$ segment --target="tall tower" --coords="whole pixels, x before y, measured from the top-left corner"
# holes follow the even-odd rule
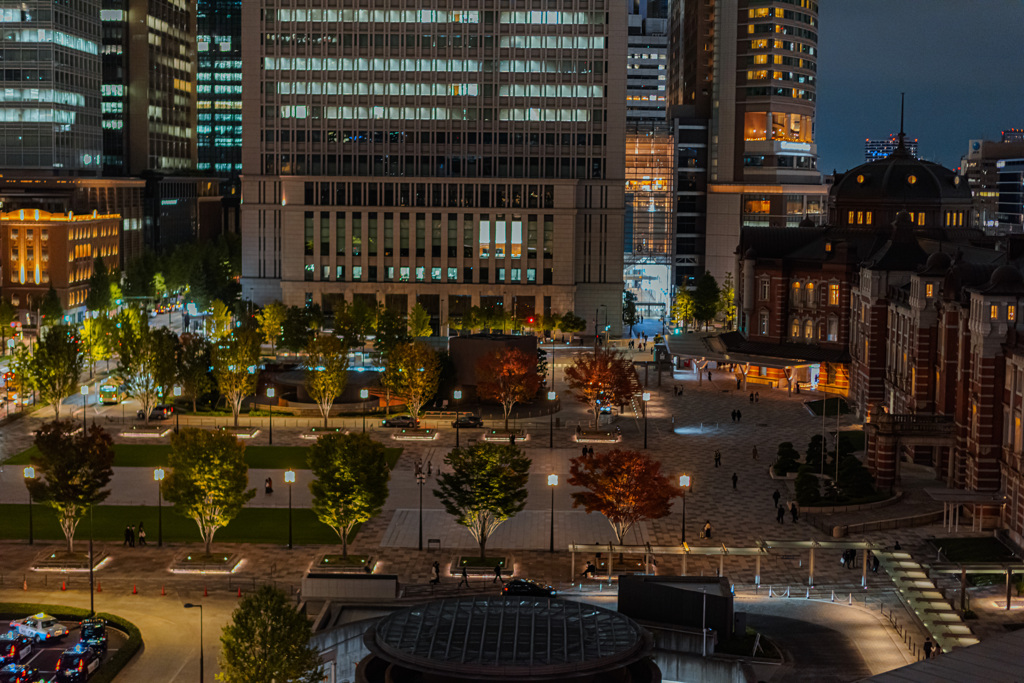
[[[556,0],[534,10],[495,9],[492,1],[464,0],[461,9],[412,9],[406,0],[381,0],[371,9],[340,9],[330,0],[311,0],[301,9],[281,0],[256,0],[243,4],[243,35],[262,38],[243,41],[243,294],[262,304],[277,298],[290,305],[319,303],[328,311],[340,300],[369,300],[404,313],[419,302],[433,316],[435,332],[447,333],[449,319],[467,314],[471,306],[512,309],[519,315],[574,311],[596,325],[591,315],[602,310],[613,335],[621,326],[627,12],[620,0]]]
[[[242,124],[241,0],[199,0],[197,4],[198,96],[198,170],[220,176],[237,176],[241,171]]]
[[[673,40],[669,101],[676,105],[689,105],[695,114],[709,121],[705,266],[721,282],[728,273],[735,275],[735,251],[742,226],[794,227],[807,216],[813,219],[824,214],[827,194],[818,171],[814,127],[816,87],[818,11],[815,0],[710,0],[706,2],[676,3],[672,6],[671,31]]]
[[[668,31],[668,19],[664,12],[664,6],[653,3],[642,4],[638,1],[629,5],[629,15],[627,69],[627,122],[664,122],[666,117],[669,36]]]
[[[24,0],[0,4],[0,60],[4,68],[0,70],[0,167],[5,174],[14,170],[63,175],[97,175],[101,167],[102,140],[100,112],[100,0],[83,0],[73,3],[55,3],[51,0]]]

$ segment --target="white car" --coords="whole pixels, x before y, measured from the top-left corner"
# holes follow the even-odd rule
[[[69,629],[53,617],[43,613],[17,620],[10,621],[10,628],[17,630],[20,634],[32,639],[37,642],[61,638],[69,634]]]

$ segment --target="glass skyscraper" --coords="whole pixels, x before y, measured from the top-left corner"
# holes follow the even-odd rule
[[[241,171],[242,119],[241,0],[199,0],[197,4],[198,100],[198,169],[216,176],[237,176]]]

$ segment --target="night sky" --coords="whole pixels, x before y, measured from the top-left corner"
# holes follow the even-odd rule
[[[919,156],[956,169],[972,138],[998,139],[1003,128],[1024,128],[1024,0],[820,0],[819,76],[816,131],[821,172],[843,171],[863,162],[864,138],[882,138],[899,131],[900,91],[906,91],[906,133],[919,141]]]

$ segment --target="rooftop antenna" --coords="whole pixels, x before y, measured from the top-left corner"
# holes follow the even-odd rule
[[[904,129],[904,120],[905,98],[905,92],[901,92],[901,102],[900,125],[900,130],[898,138],[898,149],[906,151],[904,142],[906,137]]]

